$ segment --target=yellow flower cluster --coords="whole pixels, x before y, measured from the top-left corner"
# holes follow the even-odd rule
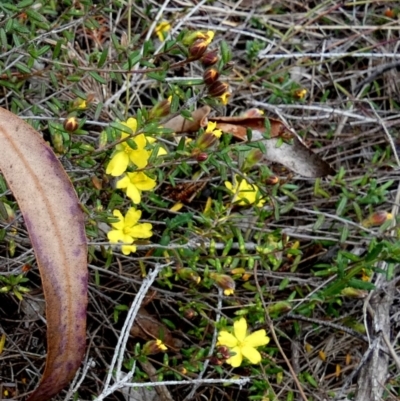
[[[147,137],[143,134],[139,134],[132,139],[136,148],[131,147],[127,140],[117,145],[113,155],[106,169],[106,173],[116,177],[120,176],[125,173],[128,167],[132,165],[139,169],[143,169],[148,165],[148,161],[153,151],[147,148],[156,141],[154,138]],[[139,204],[141,200],[141,195],[142,191],[149,191],[155,188],[156,181],[143,172],[128,173],[116,183],[117,188],[125,190],[127,195],[134,204]],[[134,132],[137,130],[137,122],[135,118],[130,118],[122,123]],[[159,156],[166,153],[165,149],[160,148],[157,155]],[[121,139],[125,139],[130,136],[126,133],[122,133]]]
[[[110,161],[106,169],[106,173],[116,177],[126,174],[116,182],[116,188],[123,189],[134,204],[139,204],[141,200],[141,195],[143,191],[150,191],[156,187],[156,180],[152,178],[142,171],[127,172],[128,167],[134,167],[137,169],[143,169],[148,166],[148,161],[152,153],[151,145],[155,142],[155,138],[147,137],[143,134],[138,134],[129,141],[123,141],[116,146]],[[114,210],[113,214],[119,221],[111,223],[112,229],[108,232],[107,236],[111,244],[123,243],[121,249],[123,254],[128,255],[132,252],[136,252],[135,240],[150,238],[152,235],[152,225],[149,223],[138,223],[142,212],[131,207],[124,217],[119,210]],[[134,117],[127,120],[121,123],[127,127],[133,132],[137,132],[137,121]],[[165,148],[159,148],[157,156],[166,154]],[[122,133],[121,137],[122,141],[130,136],[126,133]]]

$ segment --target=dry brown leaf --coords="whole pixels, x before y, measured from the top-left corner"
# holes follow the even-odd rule
[[[172,129],[177,133],[184,132],[192,132],[206,126],[208,121],[217,123],[217,128],[232,135],[237,139],[247,142],[247,133],[248,129],[252,129],[252,141],[262,140],[265,146],[267,151],[263,158],[267,161],[279,163],[293,171],[305,177],[322,177],[335,174],[334,169],[319,156],[311,150],[298,138],[291,133],[280,120],[268,118],[269,133],[270,139],[265,139],[262,134],[267,132],[266,123],[267,117],[257,115],[258,113],[251,110],[247,112],[245,116],[233,117],[209,117],[210,109],[207,105],[201,108],[196,110],[192,113],[192,121],[186,120],[181,116],[175,117],[166,123],[165,127]],[[284,143],[278,138],[293,139],[293,144]]]
[[[142,307],[139,311],[136,317],[135,321],[130,330],[130,334],[134,337],[143,339],[148,340],[161,339],[166,346],[172,349],[178,349],[180,346],[180,340],[174,338],[170,330],[162,323],[149,313]]]
[[[86,340],[86,320],[88,273],[87,266],[87,249],[83,214],[75,191],[63,167],[51,149],[34,129],[18,117],[4,109],[0,108],[0,169],[18,203],[28,231],[40,271],[46,302],[47,336],[47,356],[45,370],[40,384],[30,396],[27,401],[44,401],[49,399],[65,387],[74,376],[84,355]]]

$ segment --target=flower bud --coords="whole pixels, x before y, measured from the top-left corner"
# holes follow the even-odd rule
[[[358,289],[350,287],[346,287],[341,291],[341,295],[346,297],[360,299],[366,298],[368,294],[368,291],[360,289]]]
[[[202,56],[200,61],[204,67],[208,67],[213,65],[217,63],[219,59],[217,50],[213,50],[207,52]]]
[[[151,109],[149,113],[149,117],[150,119],[155,118],[161,118],[166,116],[170,114],[171,99],[171,95],[169,98],[158,103]]]
[[[281,313],[290,311],[292,308],[291,304],[288,302],[284,301],[280,301],[267,307],[267,309],[270,314],[277,313]]]
[[[229,276],[224,274],[214,273],[210,273],[210,278],[212,278],[218,286],[219,287],[224,290],[224,295],[228,296],[233,294],[235,289],[235,282],[232,277]]]
[[[196,40],[201,40],[205,41],[207,45],[210,44],[214,37],[214,33],[215,32],[211,31],[204,32],[198,31],[194,32],[190,32],[183,37],[182,43],[187,46],[191,46]]]
[[[222,346],[217,347],[216,352],[217,350],[217,356],[220,358],[225,359],[229,359],[231,356],[229,348],[226,346],[220,345]]]
[[[263,154],[260,149],[253,149],[248,152],[243,165],[243,171],[246,171],[253,167],[256,164],[263,158]]]
[[[63,154],[65,150],[64,147],[63,141],[63,137],[61,133],[59,132],[55,132],[51,137],[54,148],[55,149],[57,153]]]
[[[208,132],[204,132],[206,133],[201,134],[199,138],[196,141],[196,145],[195,143],[196,148],[197,148],[202,151],[207,149],[213,145],[217,140],[218,138],[213,134]]]
[[[167,348],[161,340],[157,339],[158,340],[152,340],[145,343],[142,349],[143,354],[146,355],[153,355],[167,350]]]
[[[15,219],[15,213],[13,209],[6,203],[0,202],[0,220],[4,221],[8,224],[12,223]]]
[[[265,182],[266,185],[274,185],[278,183],[279,183],[279,177],[274,175],[272,175],[266,179]]]
[[[221,366],[224,362],[224,361],[215,356],[211,356],[209,359],[209,363],[214,366]]]
[[[74,132],[78,129],[79,125],[77,118],[73,116],[70,117],[69,116],[66,120],[65,119],[63,125],[65,130],[70,133]]]
[[[305,98],[307,94],[307,90],[305,88],[301,88],[293,91],[293,97],[296,99],[301,100]]]
[[[184,375],[186,375],[188,373],[186,368],[183,366],[178,366],[177,368],[178,372]]]
[[[210,96],[214,97],[218,97],[224,95],[229,89],[229,85],[226,83],[219,81],[217,81],[212,84],[212,85],[208,87],[208,92]]]
[[[212,85],[215,81],[216,82],[219,77],[219,71],[214,68],[209,68],[203,73],[203,77],[204,83],[208,86]]]
[[[186,319],[191,320],[195,317],[197,316],[197,312],[194,309],[190,308],[191,309],[187,309],[184,311],[184,315]]]
[[[392,214],[385,211],[378,211],[373,213],[367,217],[369,218],[363,220],[361,224],[365,227],[367,228],[375,226],[380,226],[388,220],[394,219]]]
[[[182,268],[178,270],[177,273],[179,277],[185,280],[193,281],[194,283],[199,284],[201,280],[200,276],[192,269],[190,268]]]
[[[197,154],[196,159],[199,162],[203,162],[207,160],[208,158],[208,154],[204,152],[200,152],[202,153]]]
[[[198,59],[204,54],[207,49],[208,45],[206,41],[199,39],[201,40],[197,40],[190,46],[189,51],[189,52],[191,59],[197,60]]]

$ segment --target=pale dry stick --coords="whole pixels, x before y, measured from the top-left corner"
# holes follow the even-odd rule
[[[332,60],[336,60],[339,58],[351,57],[360,58],[376,58],[374,59],[387,58],[400,59],[400,53],[367,53],[347,52],[333,53],[335,52],[327,53],[293,53],[288,54],[279,54],[259,55],[258,57],[261,59],[285,59],[308,58],[331,58]]]
[[[388,131],[386,126],[373,106],[369,100],[365,99],[364,98],[364,102],[365,102],[370,106],[370,110],[374,113],[382,128],[390,145],[398,167],[400,167],[400,162],[394,142],[392,137]]]
[[[95,365],[93,361],[93,358],[89,358],[89,359],[84,366],[81,374],[81,369],[78,369],[78,370],[75,376],[65,397],[64,396],[64,401],[70,400],[75,392],[77,392],[85,378],[89,368],[93,368]],[[80,378],[78,377],[81,376]]]
[[[235,384],[241,386],[248,384],[251,380],[251,378],[247,377],[236,379],[205,379],[199,380],[195,379],[191,380],[175,381],[148,382],[144,383],[133,383],[128,381],[125,376],[120,382],[116,383],[98,397],[92,401],[101,401],[108,396],[118,390],[125,387],[141,388],[144,387],[169,386],[178,386],[196,384],[202,385],[207,384],[223,384],[230,385]]]
[[[363,311],[364,325],[366,329],[367,335],[370,338],[367,321],[367,309],[372,317],[374,325],[373,329],[377,333],[381,333],[390,332],[390,319],[388,315],[390,307],[393,302],[395,282],[393,280],[387,285],[388,281],[383,275],[379,275],[375,283],[377,290],[374,290],[369,293],[363,305]],[[372,349],[373,353],[371,358],[364,367],[358,380],[359,388],[354,401],[362,401],[375,400],[384,392],[378,381],[377,374],[380,379],[384,381],[388,366],[388,359],[379,355],[379,350]],[[391,212],[394,217],[391,223],[392,228],[391,233],[394,238],[396,235],[395,229],[396,221],[396,217],[399,213],[400,201],[400,184],[399,182],[394,204]],[[381,298],[377,294],[379,301],[374,309],[369,302],[376,293],[378,289],[382,289],[385,284],[384,297],[391,303],[383,308],[381,304]],[[387,272],[387,262],[382,262],[380,269]],[[381,337],[377,336],[374,340],[378,341]],[[396,158],[399,168],[400,166],[399,159]],[[388,347],[390,353],[392,347]],[[364,392],[367,387],[368,393]],[[386,341],[385,337],[382,338]]]
[[[265,313],[266,320],[270,331],[273,338],[277,347],[278,347],[279,351],[286,363],[292,376],[292,378],[296,385],[300,394],[304,401],[308,401],[307,397],[304,392],[300,382],[290,362],[281,346],[276,334],[272,321],[269,315],[267,306],[266,306],[264,298],[262,295],[262,290],[259,283],[258,279],[257,270],[257,263],[254,268],[254,273],[255,271],[254,277],[258,293],[259,293]]]
[[[398,370],[400,371],[400,360],[393,347],[393,346],[390,341],[385,332],[382,331],[381,334],[388,349],[388,351],[392,357],[396,365]]]
[[[218,288],[218,299],[217,310],[218,312],[216,316],[213,336],[210,348],[208,354],[208,358],[213,355],[217,340],[218,333],[216,327],[216,326],[220,320],[221,316],[220,312],[222,309],[223,290],[220,288]],[[205,360],[202,370],[198,373],[198,380],[201,380],[207,369],[209,364],[209,359]],[[188,396],[185,397],[184,401],[187,401],[193,398],[197,389],[201,384],[195,384],[192,389]]]
[[[289,110],[287,109],[301,110],[320,111],[331,115],[335,115],[352,118],[360,120],[364,123],[375,123],[380,120],[366,117],[362,115],[350,112],[346,110],[336,109],[336,108],[314,105],[271,105],[264,102],[252,101],[250,104],[253,106],[258,106],[263,107],[270,110],[274,112],[278,109],[281,110]],[[321,118],[321,115],[316,117]]]
[[[373,342],[369,344],[369,346],[367,350],[362,357],[358,365],[351,373],[348,377],[338,393],[333,400],[333,401],[337,401],[341,400],[344,393],[347,388],[352,382],[369,358],[371,354],[376,347],[378,343],[378,338],[376,338]]]
[[[141,286],[129,310],[120,334],[109,369],[102,393],[98,398],[100,400],[103,393],[107,391],[114,372],[115,366],[117,363],[116,374],[116,379],[119,381],[126,345],[130,334],[130,330],[148,290],[156,278],[160,270],[164,267],[168,266],[169,264],[162,265],[160,264],[156,264],[153,271],[150,272],[143,281]],[[132,378],[134,371],[134,367],[123,379],[129,380]]]

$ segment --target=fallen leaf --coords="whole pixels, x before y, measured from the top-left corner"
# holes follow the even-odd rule
[[[86,320],[88,273],[87,266],[87,249],[83,214],[75,191],[64,169],[52,150],[32,127],[7,110],[0,108],[0,169],[20,208],[35,253],[41,276],[46,303],[47,337],[47,356],[45,370],[39,385],[26,401],[45,401],[58,393],[74,376],[80,364],[85,351],[86,337]]]
[[[322,177],[335,174],[335,170],[326,162],[305,145],[298,137],[293,135],[280,120],[260,116],[259,110],[251,109],[242,116],[234,117],[210,117],[209,114],[211,110],[207,105],[192,112],[192,121],[185,119],[180,115],[168,121],[164,126],[173,130],[177,133],[186,132],[192,132],[196,131],[202,127],[206,127],[209,121],[217,123],[216,128],[232,135],[238,140],[247,141],[247,131],[250,129],[252,133],[251,141],[258,141],[262,140],[267,150],[264,159],[271,162],[276,162],[281,164],[300,175],[307,177]],[[282,142],[280,138],[284,138],[285,140],[292,139],[292,144]],[[269,139],[264,139],[268,129]]]
[[[293,135],[285,126],[281,121],[269,118],[268,122],[270,139],[265,139],[264,135],[267,131],[265,117],[247,117],[209,117],[209,121],[218,123],[216,128],[231,134],[237,139],[247,141],[247,131],[250,127],[252,131],[251,141],[263,141],[266,151],[263,158],[267,161],[279,163],[300,175],[311,178],[322,177],[335,174],[334,169],[318,155],[306,146],[298,137]],[[282,141],[281,138],[287,139],[291,139],[291,144]]]
[[[209,106],[204,106],[192,112],[191,116],[192,120],[185,119],[183,116],[179,115],[171,119],[162,125],[163,127],[168,128],[172,130],[176,133],[187,132],[193,132],[198,130],[202,127],[207,125],[206,119],[211,110]]]
[[[142,307],[141,307],[136,317],[135,321],[130,330],[130,334],[135,338],[140,338],[147,341],[148,340],[160,339],[169,348],[177,350],[181,346],[181,342],[179,339],[175,339],[173,335],[169,329],[162,323],[149,313]]]

